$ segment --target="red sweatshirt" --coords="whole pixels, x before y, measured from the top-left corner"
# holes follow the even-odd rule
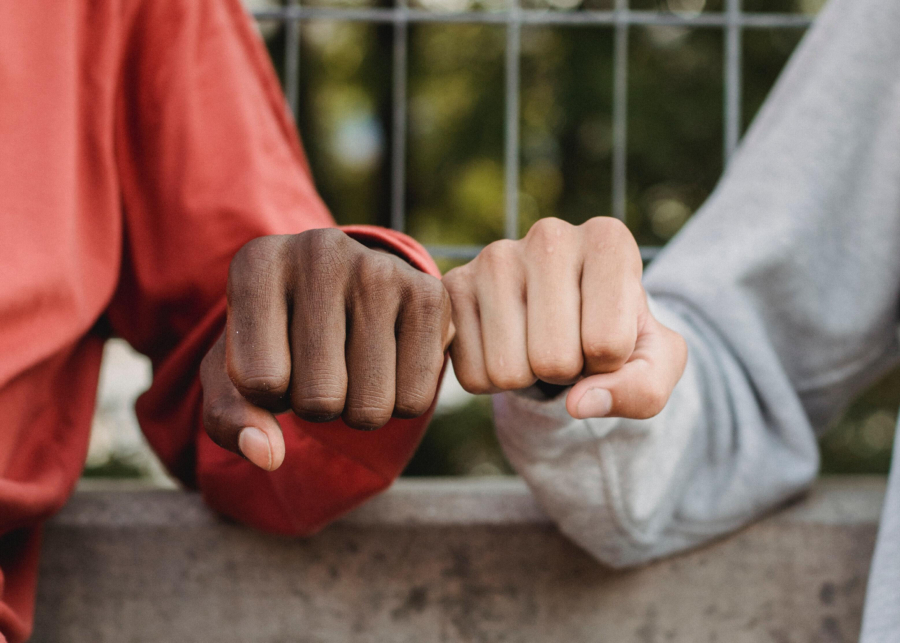
[[[315,189],[264,47],[238,0],[27,0],[0,3],[0,520],[0,640],[23,641],[29,634],[34,602],[40,522],[59,509],[71,492],[84,463],[104,338],[113,331],[153,360],[155,382],[137,403],[138,416],[149,441],[171,471],[189,486],[197,486],[214,509],[260,528],[288,534],[309,534],[386,487],[399,473],[415,449],[428,419],[394,420],[375,433],[356,432],[339,422],[317,425],[282,415],[287,452],[282,469],[269,474],[213,444],[202,429],[198,364],[223,329],[226,271],[232,255],[251,238],[335,225]],[[403,235],[369,226],[344,229],[365,243],[387,246],[432,275],[438,271],[421,246]]]

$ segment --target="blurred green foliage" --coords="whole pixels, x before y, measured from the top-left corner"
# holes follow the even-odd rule
[[[403,473],[407,476],[461,475],[496,475],[509,474],[513,472],[500,449],[493,426],[490,397],[477,395],[472,401],[449,412],[437,413],[430,424],[425,438]]]
[[[503,235],[504,63],[505,30],[497,25],[412,24],[409,28],[409,71],[407,187],[407,231],[422,242],[438,244],[486,244]],[[720,28],[632,27],[629,39],[627,222],[641,244],[664,245],[709,196],[723,168],[723,33]],[[521,86],[520,233],[541,217],[556,216],[576,224],[610,212],[612,136],[613,29],[606,27],[526,26],[522,30]],[[340,223],[361,222],[388,225],[390,209],[391,89],[393,29],[388,25],[310,20],[302,25],[299,124],[319,190]],[[437,416],[407,473],[413,475],[500,473],[509,471],[493,436],[488,400],[480,397],[457,409]],[[886,472],[900,392],[900,375],[895,373],[861,398],[822,442],[824,470],[831,472]],[[751,122],[803,34],[802,29],[746,29],[743,38],[743,127]],[[694,12],[723,11],[723,0],[631,0],[631,9]],[[744,10],[816,14],[824,0],[743,0]],[[612,8],[613,0],[524,0],[523,6],[551,9]],[[503,1],[421,0],[410,4],[437,10],[502,8]],[[284,32],[279,23],[261,26],[278,71],[283,75]],[[367,5],[367,0],[316,0],[314,4]]]
[[[112,455],[108,460],[101,464],[97,465],[86,465],[82,472],[83,478],[133,479],[144,479],[147,475],[145,470],[141,467],[136,465],[131,459],[117,455]]]

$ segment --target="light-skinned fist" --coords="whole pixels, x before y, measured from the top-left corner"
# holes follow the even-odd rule
[[[487,246],[472,262],[449,272],[443,282],[450,295],[456,335],[449,352],[460,384],[471,393],[490,393],[527,388],[539,380],[557,385],[573,385],[565,400],[568,412],[575,418],[612,416],[641,419],[660,413],[683,372],[688,352],[683,338],[657,321],[650,312],[642,282],[642,262],[637,244],[624,223],[610,217],[596,217],[577,227],[552,217],[538,221],[521,241],[501,240]]]

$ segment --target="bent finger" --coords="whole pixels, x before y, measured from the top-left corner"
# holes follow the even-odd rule
[[[527,238],[530,260],[526,264],[527,349],[530,366],[536,377],[547,383],[560,385],[569,384],[577,379],[583,368],[581,333],[581,295],[579,282],[582,269],[581,254],[572,252],[576,228],[567,223],[554,219],[543,219],[532,227]]]
[[[427,411],[435,397],[444,360],[444,346],[449,322],[449,295],[438,281],[438,287],[428,294],[420,293],[404,302],[398,320],[396,335],[396,387],[394,416],[404,418],[418,417]]]
[[[307,274],[299,276],[295,296],[291,325],[292,368],[290,390],[291,406],[295,414],[308,421],[316,422],[331,421],[340,416],[344,409],[348,383],[348,377],[345,359],[346,333],[346,310],[344,289],[340,287],[335,279],[327,279],[315,274],[321,267],[311,266]],[[331,287],[322,288],[323,283]]]
[[[585,374],[590,375],[616,371],[628,361],[636,347],[639,314],[644,296],[640,282],[641,270],[640,257],[630,233],[621,223],[608,217],[597,217],[584,224],[583,247],[585,259],[581,280],[581,339],[585,362]]]
[[[262,237],[248,243],[237,253],[230,266],[227,291],[228,311],[226,334],[226,364],[227,372],[238,391],[251,402],[274,411],[283,410],[283,397],[288,389],[291,372],[291,362],[288,335],[288,302],[286,296],[284,266],[281,258],[283,241],[282,237]]]
[[[492,244],[483,250],[477,261],[477,268],[480,272],[475,288],[480,319],[484,362],[489,379],[493,387],[500,390],[515,390],[529,387],[535,382],[536,377],[529,363],[525,273],[514,242],[504,240]]]
[[[399,303],[385,301],[385,293],[363,283],[352,296],[355,300],[348,330],[345,358],[348,376],[346,400],[342,416],[345,423],[350,427],[361,430],[372,430],[382,427],[390,420],[395,404],[396,369],[396,343],[395,330]]]
[[[452,365],[456,376],[462,387],[469,393],[480,394],[499,392],[492,386],[487,373],[482,342],[482,330],[477,301],[472,291],[469,277],[464,268],[455,268],[444,277],[444,283],[451,298],[452,306],[452,323],[455,330],[455,335],[449,349]]]

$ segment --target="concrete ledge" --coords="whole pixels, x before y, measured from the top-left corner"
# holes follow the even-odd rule
[[[214,517],[193,494],[153,490],[81,490],[46,530],[34,642],[102,642],[473,641],[756,642],[855,641],[884,488],[883,478],[826,478],[802,501],[731,537],[700,550],[635,570],[618,572],[604,568],[556,532],[519,479],[428,481],[405,480],[315,537],[299,540],[263,535]]]

